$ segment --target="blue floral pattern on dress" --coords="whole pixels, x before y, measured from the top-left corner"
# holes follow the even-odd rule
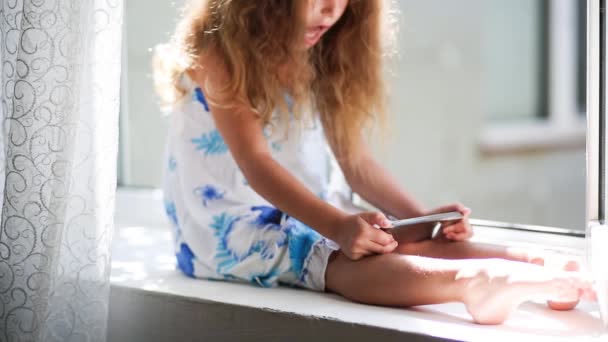
[[[165,212],[171,223],[175,231],[175,235],[174,235],[176,244],[179,241],[182,235],[181,228],[180,228],[178,219],[177,214],[175,202],[171,201],[165,200],[164,204],[165,208]]]
[[[181,269],[186,275],[190,277],[194,277],[194,267],[193,263],[194,255],[192,251],[189,246],[185,243],[181,243],[179,251],[176,254],[179,269]]]
[[[230,273],[231,269],[238,265],[244,260],[251,257],[258,257],[262,260],[269,260],[275,257],[276,252],[288,242],[288,229],[284,229],[279,225],[282,214],[279,210],[268,206],[257,206],[251,208],[251,215],[239,217],[224,213],[213,217],[211,227],[215,230],[214,234],[218,241],[215,257],[218,265],[217,272],[222,275]],[[249,275],[250,281],[263,286],[270,286],[279,271],[274,269],[262,273],[258,272]],[[251,229],[260,231],[252,234]]]
[[[168,201],[164,203],[165,205],[165,212],[168,217],[173,225],[178,228],[178,221],[176,211],[175,203],[173,202],[168,202]]]
[[[209,112],[209,109],[208,104],[204,95],[201,88],[197,87],[198,88],[195,88],[194,96],[196,100],[202,104],[206,112]]]
[[[290,218],[289,220],[293,222],[290,228],[290,232],[288,239],[289,256],[291,260],[291,269],[298,277],[302,282],[307,272],[304,263],[308,258],[315,243],[323,238],[321,235],[311,228],[297,220]]]
[[[200,138],[194,138],[190,140],[195,146],[196,150],[201,151],[206,155],[216,155],[223,154],[228,152],[228,148],[220,134],[218,130],[214,128],[211,132],[202,134]]]
[[[204,207],[207,207],[208,202],[215,200],[220,200],[224,198],[225,192],[221,192],[215,187],[211,185],[203,185],[205,186],[195,188],[194,193],[201,198]]]
[[[283,214],[281,211],[273,207],[267,206],[254,206],[250,208],[253,211],[259,211],[259,214],[256,218],[252,223],[259,225],[272,224],[279,225]]]
[[[276,279],[280,276],[280,272],[278,268],[275,268],[269,272],[260,274],[255,274],[251,276],[250,283],[258,285],[264,287],[273,287],[276,283]]]
[[[222,213],[222,214],[213,216],[210,226],[214,231],[214,236],[218,239],[217,250],[214,258],[218,261],[217,272],[222,275],[228,273],[230,269],[237,265],[238,261],[234,254],[228,246],[226,237],[231,231],[234,223],[239,220],[239,217],[229,215],[228,213]]]
[[[276,286],[279,282],[319,290],[324,290],[323,264],[329,252],[337,247],[328,243],[311,228],[284,213],[264,200],[250,185],[234,159],[210,115],[210,102],[201,89],[196,87],[191,88],[187,106],[182,106],[183,114],[172,117],[167,144],[164,187],[165,193],[164,209],[173,227],[175,252],[178,268],[190,277],[236,281],[247,281],[263,287]],[[273,117],[272,122],[262,128],[268,147],[274,158],[297,176],[305,180],[315,180],[306,186],[321,198],[325,199],[329,196],[326,169],[328,146],[322,141],[323,133],[321,124],[300,129],[295,123],[290,122],[282,136],[282,123]],[[286,93],[287,109],[293,121],[293,101]],[[317,249],[317,243],[324,245]]]
[[[271,127],[267,124],[262,130],[263,134],[273,151],[277,152],[281,152],[282,150],[282,145],[280,142],[276,141],[270,141],[271,135]]]

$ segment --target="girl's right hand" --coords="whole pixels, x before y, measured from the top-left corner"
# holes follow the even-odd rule
[[[381,229],[372,226],[377,225],[382,228],[390,228],[391,225],[385,215],[379,212],[364,212],[353,215],[346,216],[344,220],[339,224],[336,242],[340,245],[342,253],[352,260],[358,260],[368,255],[377,254],[384,254],[393,252],[398,244],[391,234],[387,233]]]

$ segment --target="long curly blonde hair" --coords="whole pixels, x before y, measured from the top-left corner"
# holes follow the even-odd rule
[[[304,21],[309,0],[191,0],[185,7],[175,33],[169,42],[155,47],[154,72],[155,85],[163,106],[170,108],[179,103],[186,93],[181,81],[183,75],[189,70],[197,68],[198,57],[209,48],[224,62],[229,76],[229,82],[215,92],[248,104],[266,126],[270,122],[274,112],[278,110],[282,119],[288,120],[289,115],[284,94],[288,91],[293,103],[292,114],[299,119],[308,108],[318,112],[328,139],[343,157],[352,156],[350,152],[365,129],[373,126],[374,122],[384,123],[386,99],[383,78],[383,61],[388,52],[393,34],[390,0],[350,0],[342,16],[314,47],[303,50]],[[288,70],[287,74],[278,70]]]

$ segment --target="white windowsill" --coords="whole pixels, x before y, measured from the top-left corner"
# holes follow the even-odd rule
[[[519,338],[526,340],[548,340],[577,341],[608,337],[600,322],[597,304],[584,302],[575,310],[568,312],[549,311],[544,304],[528,303],[521,306],[504,325],[496,326],[481,326],[472,323],[462,304],[455,303],[425,306],[409,309],[390,308],[356,304],[335,295],[285,288],[265,289],[248,285],[187,278],[176,270],[170,233],[162,212],[162,206],[159,193],[144,190],[132,191],[120,190],[117,197],[117,223],[113,248],[111,285],[182,298],[188,298],[206,302],[219,302],[313,318],[335,320],[349,324],[359,324],[426,336],[431,340],[435,337],[459,340],[513,340]],[[540,242],[550,243],[552,248],[570,247],[566,252],[580,254],[584,246],[584,239],[547,234],[507,231],[490,228],[479,228],[476,233],[476,240],[516,244],[527,244],[539,247]]]
[[[578,119],[567,125],[560,125],[553,123],[542,121],[521,122],[498,124],[494,124],[484,127],[478,141],[478,145],[481,152],[489,155],[519,152],[540,151],[574,148],[584,148],[586,136],[586,123],[584,119]]]

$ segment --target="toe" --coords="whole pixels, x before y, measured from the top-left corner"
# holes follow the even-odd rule
[[[544,258],[540,257],[535,257],[530,260],[530,263],[535,264],[540,266],[544,266]]]
[[[574,260],[569,260],[564,264],[563,269],[563,270],[571,272],[575,272],[580,270],[580,265],[578,261]]]
[[[569,301],[565,302],[548,300],[547,303],[548,307],[553,310],[562,311],[566,311],[571,310],[575,308],[579,302],[578,300],[574,301]]]

